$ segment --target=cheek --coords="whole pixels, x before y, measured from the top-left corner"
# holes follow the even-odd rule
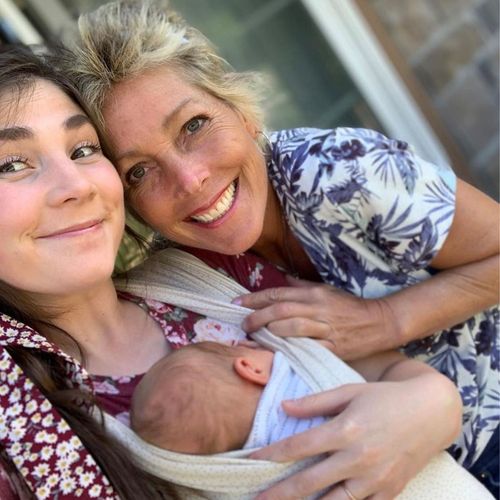
[[[172,218],[172,214],[176,212],[176,203],[165,189],[163,184],[157,177],[156,179],[148,181],[134,190],[132,194],[127,197],[127,205],[148,224],[154,225],[168,223]]]
[[[17,242],[22,236],[36,228],[36,225],[40,215],[40,207],[37,201],[36,192],[28,191],[24,193],[18,189],[10,191],[1,189],[0,192],[0,243],[2,253],[7,246],[11,246]],[[0,260],[3,264],[4,261]]]
[[[267,198],[267,192],[269,184],[267,169],[264,157],[262,155],[259,150],[252,149],[251,156],[246,157],[249,159],[243,164],[242,172],[255,196],[259,199],[262,198]]]
[[[108,212],[112,215],[114,231],[113,232],[118,240],[122,239],[125,220],[124,191],[120,178],[113,166],[109,163],[109,168],[104,168],[96,171],[94,179],[99,188],[101,199]]]
[[[108,200],[116,206],[123,205],[124,203],[124,194],[122,182],[115,168],[110,164],[101,169],[95,171],[95,181],[100,187],[101,193],[104,199]]]

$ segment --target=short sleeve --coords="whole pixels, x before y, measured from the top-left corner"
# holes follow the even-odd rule
[[[358,166],[360,176],[366,179],[366,195],[359,198],[359,204],[354,215],[355,221],[362,229],[370,245],[389,263],[396,264],[399,270],[405,272],[426,268],[445,242],[453,220],[455,204],[456,178],[451,168],[438,166],[419,157],[406,142],[389,139],[380,134],[362,130],[361,139],[365,155],[359,157]]]
[[[301,185],[304,193],[303,211],[314,195],[321,200],[320,208],[315,215],[321,227],[340,232],[353,243],[362,258],[369,258],[368,253],[375,254],[389,265],[395,272],[406,273],[426,268],[442,246],[449,232],[453,219],[455,203],[456,178],[450,167],[433,164],[418,156],[406,142],[390,139],[375,131],[363,129],[339,128],[307,137],[309,152],[304,163]]]
[[[288,286],[285,274],[273,265],[265,260],[249,252],[232,256],[230,255],[225,255],[206,250],[187,247],[181,248],[197,257],[211,267],[225,274],[233,279],[252,292],[272,287],[283,286]]]

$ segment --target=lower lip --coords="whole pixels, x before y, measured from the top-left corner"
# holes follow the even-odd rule
[[[72,231],[61,233],[54,235],[41,238],[42,239],[62,239],[76,237],[96,233],[100,230],[102,226],[102,221],[88,227]]]
[[[212,222],[208,223],[204,223],[191,220],[188,222],[205,229],[214,229],[225,223],[235,209],[238,203],[239,187],[240,183],[238,181],[236,187],[232,204],[228,211],[221,217]]]

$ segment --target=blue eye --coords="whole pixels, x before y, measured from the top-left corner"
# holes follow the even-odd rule
[[[71,157],[72,161],[73,160],[84,158],[101,151],[100,145],[96,144],[86,144],[80,146],[75,149]]]
[[[207,120],[206,118],[202,117],[195,117],[187,122],[184,127],[187,133],[190,134],[196,133],[197,131],[201,129],[204,124]]]

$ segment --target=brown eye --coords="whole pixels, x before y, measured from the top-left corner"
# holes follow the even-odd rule
[[[135,165],[137,166],[131,168],[127,173],[125,177],[128,184],[130,185],[134,185],[140,183],[142,179],[146,174],[146,169],[144,166],[140,165]]]
[[[11,159],[6,161],[0,165],[0,173],[15,173],[20,172],[24,170],[29,167],[25,159],[18,158],[16,159]]]
[[[91,155],[97,152],[100,152],[101,150],[100,146],[96,144],[86,144],[76,148],[71,157],[72,160],[80,159]]]

